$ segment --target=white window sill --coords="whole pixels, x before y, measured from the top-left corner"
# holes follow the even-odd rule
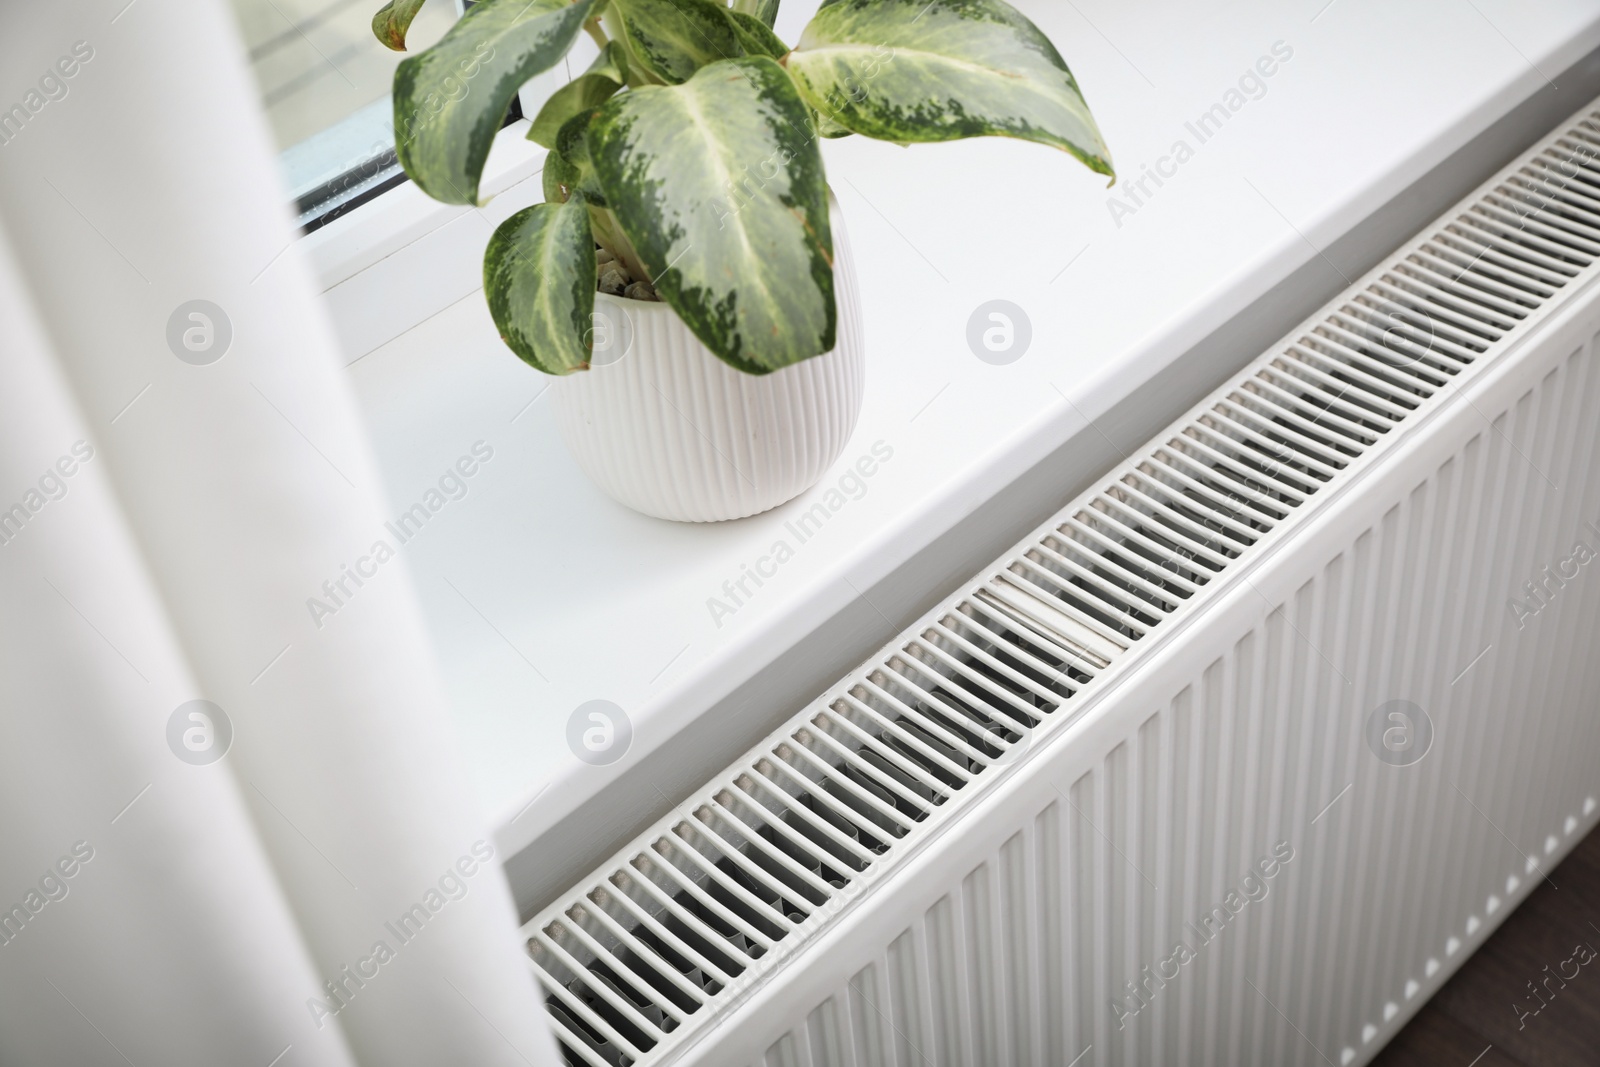
[[[1600,19],[1587,4],[1422,0],[1230,4],[1226,15],[1173,5],[1161,14],[1109,2],[1019,4],[1053,37],[1084,84],[1124,178],[1134,186],[1148,164],[1176,172],[1115,222],[1107,200],[1122,198],[1066,155],[997,139],[905,150],[853,137],[824,146],[856,250],[870,356],[865,410],[836,470],[799,500],[754,519],[711,526],[676,525],[637,516],[604,497],[575,467],[555,433],[545,381],[502,348],[477,289],[483,244],[494,224],[538,199],[542,151],[506,130],[491,159],[488,208],[458,210],[429,202],[409,183],[309,236],[398,513],[481,440],[495,450],[462,499],[448,503],[406,549],[448,674],[454,719],[500,846],[510,856],[586,805],[708,710],[761,672],[772,672],[772,701],[734,710],[751,743],[792,711],[791,672],[772,666],[798,642],[867,593],[870,607],[901,616],[904,604],[870,605],[874,587],[1600,43]],[[620,763],[598,769],[579,762],[566,748],[566,718],[597,697],[619,704],[633,723],[632,749]],[[992,367],[974,357],[965,340],[968,317],[984,301],[1003,298],[1031,318],[1033,345],[1019,363]],[[880,440],[893,458],[802,545],[790,525]],[[1285,41],[1294,55],[1203,145],[1186,125],[1223,100],[1242,74]],[[707,603],[785,540],[794,555],[714,620]],[[1180,139],[1194,151],[1181,165],[1163,162]],[[1066,498],[1039,501],[1039,518]]]

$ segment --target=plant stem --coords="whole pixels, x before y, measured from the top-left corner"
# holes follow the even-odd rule
[[[611,251],[624,266],[633,279],[654,283],[640,260],[637,252],[621,229],[610,210],[590,204],[589,209],[592,231],[597,242],[603,247]]]
[[[606,49],[609,39],[602,26],[599,17],[587,19],[584,24],[584,29],[595,42],[602,52]]]

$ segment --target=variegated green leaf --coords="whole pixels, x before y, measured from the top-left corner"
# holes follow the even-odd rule
[[[591,158],[587,138],[587,131],[598,112],[597,108],[575,115],[564,124],[558,133],[553,151],[564,163],[562,178],[569,197],[579,193],[586,202],[602,207],[606,206],[606,200]]]
[[[576,114],[594,108],[619,91],[625,80],[621,64],[625,63],[620,45],[613,40],[584,73],[555,92],[548,98],[531,124],[527,138],[548,148],[554,147],[556,136],[564,124]]]
[[[683,83],[706,64],[743,55],[743,49],[726,15],[728,10],[710,0],[610,0],[606,20],[625,41],[630,58],[657,80],[670,84]]]
[[[542,184],[545,202],[560,203],[567,201],[576,190],[582,178],[582,172],[564,157],[553,147],[548,153],[541,171]]]
[[[755,17],[770,29],[774,27],[781,0],[733,0],[732,5],[733,11]]]
[[[728,10],[726,14],[745,53],[749,55],[765,55],[781,60],[790,50],[787,44],[773,32],[769,26],[756,17],[736,10]]]
[[[593,344],[590,332],[596,292],[596,257],[587,208],[580,198],[561,204],[539,204],[515,213],[496,229],[487,247],[484,262],[484,289],[491,314],[506,345],[531,366],[550,374],[565,374],[588,367]]]
[[[785,72],[769,57],[752,57],[707,65],[681,86],[640,88],[613,98],[601,108],[588,131],[590,156],[609,204],[661,296],[712,351],[738,369],[762,374],[828,351],[834,346],[836,320],[830,231],[822,162],[806,108]]]
[[[436,45],[398,64],[393,91],[397,156],[407,172],[428,195],[449,203],[476,204],[480,177],[493,139],[517,90],[530,78],[555,64],[565,54],[597,0],[483,0],[466,13]]]
[[[406,33],[425,0],[389,0],[373,17],[371,25],[377,39],[391,50],[404,51],[406,47]]]
[[[829,0],[811,21],[786,64],[810,105],[840,125],[867,136],[900,143],[942,141],[985,135],[1011,136],[1065,149],[1099,173],[1113,174],[1108,151],[1073,76],[1049,39],[1026,17],[1001,0]]]

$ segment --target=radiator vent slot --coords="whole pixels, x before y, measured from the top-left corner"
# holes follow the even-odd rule
[[[1551,136],[1322,311],[1005,559],[871,660],[523,929],[567,1063],[600,1067],[665,1062],[699,1028],[820,928],[845,888],[878,876],[937,819],[950,818],[1035,733],[1069,722],[1076,697],[1113,663],[1475,363],[1495,353],[1600,255],[1600,111]]]

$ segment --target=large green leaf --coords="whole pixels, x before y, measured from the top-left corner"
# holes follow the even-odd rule
[[[617,30],[625,41],[629,56],[657,80],[670,84],[683,83],[709,63],[742,56],[744,51],[727,16],[727,9],[711,0],[611,0],[607,12],[607,22]]]
[[[1024,16],[1002,0],[829,0],[810,22],[786,65],[810,104],[839,125],[867,136],[900,143],[942,141],[985,135],[1009,136],[1051,145],[1070,152],[1100,174],[1113,174],[1108,151],[1073,76],[1049,39]]]
[[[478,184],[489,149],[515,93],[530,78],[554,65],[565,54],[597,0],[483,0],[466,13],[436,45],[398,64],[393,90],[397,156],[407,172],[428,195],[449,203],[476,204]]]
[[[587,208],[581,198],[562,204],[539,204],[515,213],[496,229],[486,249],[484,263],[484,289],[491,314],[505,343],[523,360],[547,374],[565,374],[588,367],[593,343],[590,333],[596,290],[596,257]]]
[[[770,29],[774,27],[781,0],[732,0],[732,11],[752,16],[760,20],[764,25]]]
[[[584,73],[555,92],[548,98],[531,124],[527,138],[547,148],[554,148],[560,128],[576,114],[594,108],[619,91],[626,79],[621,68],[625,62],[620,44],[612,40]]]
[[[836,320],[831,239],[822,162],[806,108],[785,72],[769,57],[752,57],[708,65],[682,86],[640,88],[612,98],[594,118],[588,133],[589,153],[607,200],[661,296],[712,351],[738,369],[761,374],[828,351],[834,346]]]

